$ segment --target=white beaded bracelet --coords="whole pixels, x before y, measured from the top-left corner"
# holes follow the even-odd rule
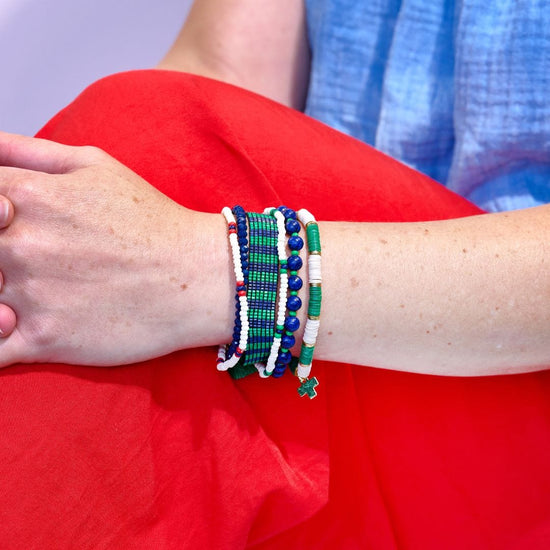
[[[244,275],[242,269],[236,222],[234,215],[229,207],[223,207],[222,212],[227,222],[228,226],[229,241],[231,248],[238,297],[240,308],[239,316],[241,327],[238,346],[236,350],[230,358],[226,359],[227,349],[227,345],[220,345],[218,352],[217,369],[221,371],[225,371],[235,366],[244,352],[246,351],[247,346],[249,329],[248,316],[248,303],[246,289],[244,283]]]

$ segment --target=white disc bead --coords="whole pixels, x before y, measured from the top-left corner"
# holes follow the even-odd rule
[[[308,264],[309,284],[322,283],[321,259],[321,255],[315,254],[310,254],[308,257]]]

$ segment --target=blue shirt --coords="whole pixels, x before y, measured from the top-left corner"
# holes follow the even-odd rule
[[[543,0],[306,0],[309,36],[312,52],[312,68],[306,113],[381,150],[430,176],[489,211],[507,210],[550,203],[550,6]]]

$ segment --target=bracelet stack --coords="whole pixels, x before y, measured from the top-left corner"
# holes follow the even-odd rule
[[[236,284],[235,306],[235,323],[231,343],[219,346],[217,368],[222,371],[228,370],[233,378],[241,378],[255,372],[264,378],[279,378],[290,368],[301,382],[298,391],[300,396],[308,395],[311,399],[315,397],[318,380],[314,377],[310,377],[313,355],[319,329],[321,306],[321,251],[319,229],[314,217],[306,210],[295,211],[286,207],[268,208],[262,213],[246,213],[242,207],[236,206],[232,209],[226,207],[221,211],[226,219]],[[299,272],[303,264],[300,252],[304,247],[304,239],[299,235],[303,225],[307,242],[309,287],[307,316],[299,358],[293,358],[291,352],[296,343],[294,334],[301,326],[297,315],[303,303],[299,293],[303,285]]]

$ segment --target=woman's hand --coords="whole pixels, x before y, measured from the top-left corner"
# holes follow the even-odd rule
[[[140,361],[182,348],[222,341],[231,330],[230,272],[222,217],[189,211],[170,200],[134,173],[98,149],[69,147],[42,140],[0,134],[0,201],[0,228],[8,226],[0,232],[0,269],[4,277],[0,299],[0,328],[4,333],[0,346],[0,366],[21,362],[62,362],[95,365],[114,365]],[[205,265],[217,276],[206,290]]]

